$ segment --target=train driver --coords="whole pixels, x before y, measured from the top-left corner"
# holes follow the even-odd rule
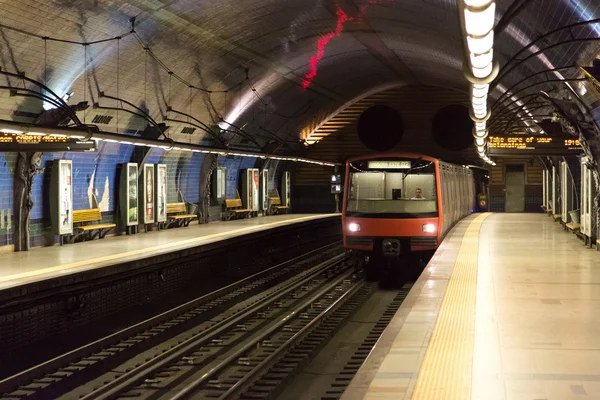
[[[422,200],[426,199],[422,196],[422,192],[421,188],[416,188],[415,191],[415,196],[410,200]]]

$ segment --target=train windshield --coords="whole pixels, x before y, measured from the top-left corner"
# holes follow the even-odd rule
[[[345,211],[347,216],[378,218],[415,218],[438,217],[438,212],[435,167],[434,162],[418,159],[389,159],[387,160],[361,160],[350,164],[347,206]]]

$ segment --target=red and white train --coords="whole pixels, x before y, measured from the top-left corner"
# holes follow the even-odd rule
[[[422,266],[424,260],[436,250],[446,234],[454,224],[474,210],[476,203],[475,179],[473,169],[467,166],[450,164],[428,156],[417,154],[387,153],[349,159],[346,164],[343,206],[343,230],[344,246],[359,263],[365,262],[368,272],[373,273],[382,267],[401,268],[402,262],[409,260],[412,265]]]

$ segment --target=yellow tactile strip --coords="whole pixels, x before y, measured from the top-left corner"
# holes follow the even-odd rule
[[[477,281],[478,263],[479,234],[482,223],[492,213],[485,213],[473,219],[466,231],[455,262],[454,268],[445,293],[434,329],[419,374],[413,395],[411,400],[468,400],[471,396],[472,365],[473,359]]]

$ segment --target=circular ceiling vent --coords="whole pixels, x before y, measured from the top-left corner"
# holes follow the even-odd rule
[[[357,125],[357,133],[360,140],[365,146],[374,151],[384,151],[392,149],[401,141],[404,131],[404,126],[402,118],[399,112],[392,108],[386,105],[375,105],[364,111],[359,117]]]
[[[432,122],[432,131],[434,139],[440,146],[448,150],[458,151],[465,150],[473,144],[474,140],[472,135],[473,123],[470,117],[468,108],[462,105],[452,104],[439,109],[435,115]]]

